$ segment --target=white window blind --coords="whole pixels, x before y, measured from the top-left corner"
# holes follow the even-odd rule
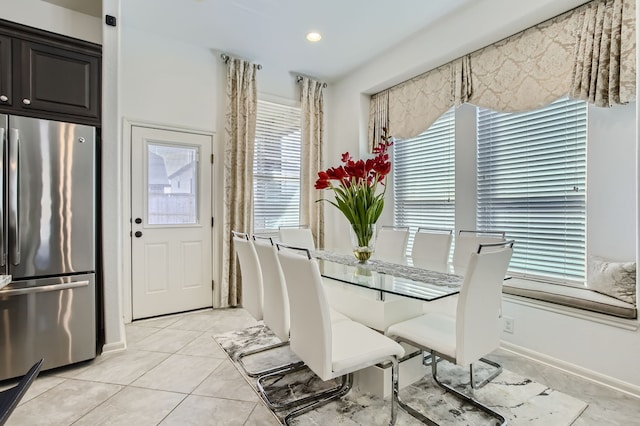
[[[300,108],[264,101],[258,100],[255,144],[253,198],[254,206],[254,233],[276,231],[282,225],[297,225],[299,221],[300,187],[301,141],[301,115]]]
[[[586,103],[563,98],[539,110],[515,114],[501,113],[478,108],[477,229],[506,231],[507,237],[516,241],[510,267],[512,274],[553,281],[568,282],[584,280],[585,264]]]
[[[396,141],[393,146],[394,212],[394,225],[411,227],[408,252],[412,246],[413,238],[418,227],[426,227],[446,229],[454,229],[455,215],[455,110],[452,108],[444,114],[426,131],[414,138]]]

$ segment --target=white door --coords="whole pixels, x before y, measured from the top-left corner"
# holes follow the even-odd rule
[[[136,126],[132,126],[131,184],[132,298],[133,319],[137,319],[212,306],[212,268],[211,243],[212,211],[211,162],[212,136],[194,133],[167,130]]]

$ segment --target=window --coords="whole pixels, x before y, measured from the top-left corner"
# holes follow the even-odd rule
[[[414,232],[418,227],[427,227],[447,229],[454,229],[455,213],[455,109],[453,108],[444,114],[426,131],[417,137],[396,141],[393,146],[394,212],[394,226],[410,226],[412,230],[408,246],[408,251],[412,245]]]
[[[147,195],[147,223],[151,225],[185,225],[198,223],[198,206],[199,202],[197,185],[198,179],[198,165],[199,152],[198,147],[165,144],[149,143],[147,147],[148,162],[147,173],[147,182],[148,186]]]
[[[479,229],[506,231],[508,237],[516,240],[510,268],[512,274],[554,281],[570,282],[584,280],[585,259],[586,103],[563,98],[539,110],[511,115],[478,108],[477,223]]]
[[[257,116],[253,175],[254,179],[254,232],[276,231],[282,225],[297,225],[299,221],[301,145],[301,117],[300,108],[259,100],[257,107]]]

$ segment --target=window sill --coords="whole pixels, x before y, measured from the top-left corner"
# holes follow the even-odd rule
[[[630,330],[638,330],[640,326],[637,317],[637,307],[608,296],[600,294],[585,288],[569,287],[514,278],[504,283],[503,294],[505,300],[522,305],[610,325]]]

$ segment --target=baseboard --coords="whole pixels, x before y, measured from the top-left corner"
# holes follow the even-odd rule
[[[640,386],[635,385],[576,365],[529,349],[508,342],[502,341],[501,348],[507,351],[532,360],[561,370],[582,378],[608,387],[640,399]]]
[[[107,344],[106,343],[103,347],[102,353],[116,352],[126,350],[126,342],[124,341],[118,341],[120,342],[115,342]]]

